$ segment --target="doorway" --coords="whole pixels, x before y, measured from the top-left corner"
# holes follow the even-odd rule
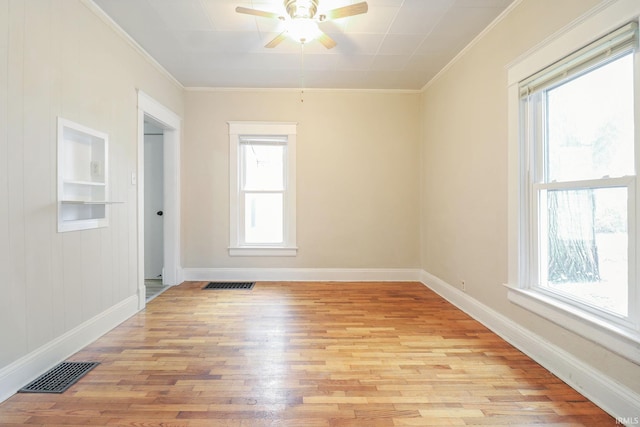
[[[145,117],[144,128],[144,252],[144,275],[147,303],[169,287],[163,284],[164,252],[164,229],[163,225],[164,211],[164,158],[163,154],[164,146],[164,130],[150,118]]]
[[[161,286],[171,286],[180,284],[182,275],[180,264],[179,232],[180,214],[179,174],[181,123],[180,117],[144,93],[138,90],[138,153],[137,172],[132,173],[132,183],[137,183],[138,210],[137,215],[138,243],[138,307],[141,311],[145,307],[147,298],[145,279],[161,276]],[[161,202],[153,201],[153,197],[160,198]],[[147,166],[153,170],[148,175]],[[149,157],[144,153],[151,150]],[[150,134],[148,139],[144,133]]]

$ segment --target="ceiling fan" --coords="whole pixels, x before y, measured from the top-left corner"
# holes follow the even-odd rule
[[[332,38],[318,28],[318,23],[331,20],[362,14],[368,12],[368,3],[362,2],[326,11],[316,16],[320,0],[284,0],[284,4],[288,17],[283,16],[276,13],[249,8],[241,7],[236,7],[236,12],[256,16],[277,19],[283,21],[287,21],[287,29],[264,46],[268,48],[274,48],[289,36],[296,41],[303,44],[314,39],[316,39],[328,49],[335,47],[336,43]]]

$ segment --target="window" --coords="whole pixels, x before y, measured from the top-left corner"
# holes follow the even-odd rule
[[[295,153],[296,125],[289,123],[230,122],[230,256],[292,256],[296,254],[295,225]]]
[[[518,270],[516,274],[510,274],[511,300],[635,360],[640,360],[640,354],[632,342],[640,342],[640,295],[635,268],[638,219],[636,213],[638,144],[636,135],[637,61],[637,23],[630,23],[594,41],[531,75],[514,82],[510,93],[518,99],[510,104],[517,105],[517,137],[518,143],[517,188],[511,191],[511,197],[516,194],[517,224],[510,227],[510,235],[515,234],[518,255],[509,268]],[[612,330],[624,338],[622,344],[610,338]],[[535,61],[529,58],[529,63],[517,70],[520,74]],[[549,58],[548,51],[541,55]]]
[[[629,313],[629,299],[628,234],[630,217],[628,202],[635,183],[634,148],[634,46],[625,43],[618,53],[610,52],[598,62],[577,68],[572,72],[543,71],[542,76],[548,83],[535,85],[528,80],[521,84],[522,108],[527,126],[523,137],[529,147],[527,187],[529,195],[528,208],[531,220],[530,287],[584,308],[591,308],[623,323]],[[578,58],[591,57],[594,47],[589,46],[586,52],[579,52]],[[634,31],[634,26],[627,26],[621,32]]]

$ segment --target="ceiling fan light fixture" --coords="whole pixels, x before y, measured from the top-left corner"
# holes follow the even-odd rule
[[[318,0],[285,0],[285,7],[289,15],[294,19],[298,19],[302,18],[311,19],[315,16],[316,12],[317,12]]]
[[[238,6],[235,10],[239,13],[260,17],[280,19],[286,23],[286,29],[264,46],[267,48],[273,48],[279,45],[282,41],[288,37],[294,41],[302,44],[317,39],[326,49],[331,49],[338,44],[327,34],[320,30],[317,23],[329,20],[344,18],[365,13],[368,11],[368,3],[364,1],[333,9],[325,10],[323,14],[316,16],[318,9],[319,0],[283,0],[286,11],[290,19],[272,12]]]
[[[291,20],[287,29],[287,33],[292,40],[303,44],[318,38],[322,34],[317,24],[314,20],[307,18],[300,18]]]

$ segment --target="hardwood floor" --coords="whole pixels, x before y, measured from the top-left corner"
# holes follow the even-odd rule
[[[169,287],[162,284],[162,279],[145,279],[146,297],[146,301],[147,303],[168,289]]]
[[[258,282],[252,291],[201,290],[205,282],[191,282],[169,289],[149,303],[144,310],[68,360],[97,361],[102,363],[63,394],[17,394],[0,405],[0,426],[146,426],[169,427],[192,426],[258,427],[269,426],[334,427],[433,426],[477,425],[492,426],[616,426],[615,420],[539,365],[419,283],[288,283]]]

